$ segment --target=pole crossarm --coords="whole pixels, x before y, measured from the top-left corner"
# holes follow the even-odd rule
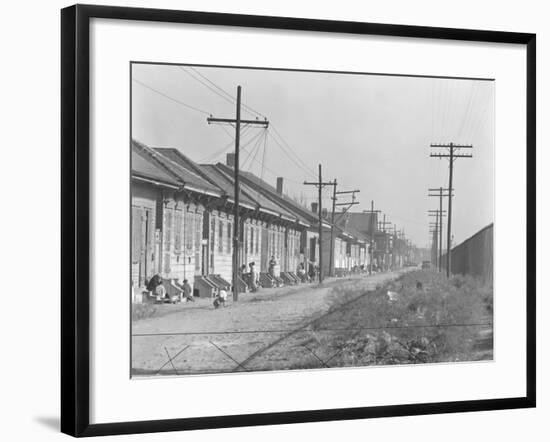
[[[452,159],[459,158],[471,158],[474,156],[471,154],[454,154],[452,155],[448,154],[430,153],[430,157],[447,158],[454,158]]]
[[[325,182],[308,182],[304,181],[303,184],[303,185],[307,185],[322,186],[322,187],[332,185],[332,186],[336,186],[337,185],[336,180],[335,181]]]
[[[429,145],[432,148],[473,148],[473,145],[469,144],[459,144],[451,143],[445,144],[437,143],[433,143]]]
[[[270,125],[268,120],[246,120],[240,119],[240,125],[256,125],[261,126],[266,128]],[[207,120],[208,124],[219,123],[223,123],[236,124],[238,120],[229,118],[220,118],[208,117]]]
[[[353,190],[349,191],[338,191],[334,193],[336,194],[351,194],[358,193],[361,191],[359,190]]]
[[[347,202],[343,203],[335,203],[335,206],[350,206],[360,204],[359,202]]]

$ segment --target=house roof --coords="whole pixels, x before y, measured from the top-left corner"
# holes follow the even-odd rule
[[[290,221],[297,221],[297,215],[283,206],[268,198],[262,193],[258,191],[257,186],[251,185],[245,181],[240,180],[241,194],[254,201],[262,208],[274,215],[279,215]],[[214,167],[218,172],[223,174],[231,182],[231,186],[233,189],[234,182],[233,173],[233,169],[218,162]],[[240,176],[242,176],[241,172]]]
[[[226,194],[231,202],[234,202],[234,187],[233,180],[216,167],[216,165],[204,164],[199,166],[204,174],[221,189],[223,190],[224,194]],[[240,194],[240,204],[249,206],[251,208],[255,208],[259,204],[253,200],[247,195],[242,192]]]
[[[197,164],[176,148],[158,148],[152,149],[136,141],[132,141],[133,149],[139,155],[132,155],[132,168],[134,173],[134,163],[145,171],[149,170],[152,175],[156,174],[158,179],[162,178],[168,182],[178,184],[191,190],[206,192],[220,196],[225,196],[228,200],[233,201],[234,183],[233,168],[221,163],[213,164]],[[241,171],[240,176],[241,191],[240,196],[240,205],[262,211],[310,227],[318,226],[318,215],[286,195],[280,193],[272,186],[255,175],[249,172]],[[352,237],[361,241],[367,240],[370,227],[371,214],[365,213],[348,213],[345,217],[335,218],[335,227],[338,235]],[[323,223],[324,229],[331,229],[331,224],[329,219],[324,218]],[[142,161],[147,164],[141,166]]]
[[[378,220],[377,213],[353,212],[346,212],[346,215],[338,214],[335,215],[337,224],[345,225],[346,230],[347,229],[353,230],[369,237],[373,232],[376,232],[377,228]]]
[[[151,156],[149,151],[140,143],[133,141],[132,142],[131,169],[132,177],[135,178],[153,182],[159,185],[164,185],[177,188],[181,187],[183,184],[177,177],[163,167]]]
[[[227,196],[228,200],[233,202],[234,188],[234,182],[233,171],[230,167],[225,167],[220,163],[215,165],[209,164],[197,164],[177,149],[171,148],[157,148],[154,150],[172,162],[191,171],[214,186]],[[277,216],[281,216],[288,221],[296,221],[296,215],[282,206],[275,203],[258,192],[257,190],[245,183],[241,182],[240,204],[247,207],[254,209],[258,208],[266,213]]]
[[[133,145],[135,145],[146,155],[160,167],[164,169],[167,173],[171,175],[183,184],[182,187],[189,190],[199,193],[204,193],[216,196],[221,196],[220,189],[210,183],[199,175],[193,170],[181,164],[177,163],[159,152],[155,149],[133,140]]]
[[[278,193],[275,188],[252,173],[243,171],[241,174],[242,179],[260,192],[266,197],[289,210],[295,214],[301,222],[310,226],[314,226],[318,224],[318,216],[291,198],[286,195]],[[330,227],[330,225],[327,221],[325,226]]]
[[[357,239],[357,240],[367,242],[370,238],[370,234],[366,232],[363,232],[357,229],[352,226],[347,222],[346,218],[349,212],[345,213],[346,214],[335,212],[334,222],[335,226],[341,231],[344,236],[350,235]],[[329,212],[327,216],[330,218],[332,217],[332,212]]]

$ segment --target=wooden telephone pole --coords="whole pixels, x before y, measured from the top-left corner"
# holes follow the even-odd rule
[[[430,227],[435,227],[437,232],[438,244],[436,242],[436,265],[438,268],[439,272],[441,272],[442,248],[442,220],[443,216],[446,216],[446,211],[441,209],[437,210],[428,210],[428,217],[436,217],[435,225],[430,224]]]
[[[208,124],[217,123],[235,125],[235,147],[234,170],[234,195],[233,244],[232,263],[233,267],[232,276],[233,301],[238,301],[238,270],[240,263],[239,257],[240,253],[240,233],[239,210],[239,196],[240,192],[239,175],[240,134],[241,124],[248,125],[254,125],[266,128],[270,125],[267,119],[263,120],[245,120],[241,119],[241,93],[242,89],[240,85],[237,88],[236,111],[236,116],[234,119],[228,118],[215,118],[211,116],[207,119]]]
[[[334,234],[335,212],[337,206],[348,206],[340,213],[344,214],[354,205],[360,204],[356,200],[355,194],[360,192],[360,190],[344,191],[336,191],[337,185],[335,179],[334,181],[332,201],[331,231],[330,252],[330,257],[329,276],[334,276]],[[336,203],[337,199],[337,195],[341,195],[344,194],[352,194],[352,201],[344,203]]]
[[[389,245],[388,236],[386,230],[386,226],[393,224],[389,221],[386,221],[386,214],[383,214],[383,220],[379,222],[379,230],[383,231],[384,237],[384,267],[386,268],[388,267],[388,263],[386,262],[386,258],[389,253]]]
[[[318,211],[319,233],[319,283],[323,283],[323,274],[322,241],[322,233],[323,228],[322,215],[322,189],[326,186],[333,185],[335,188],[337,184],[336,180],[327,182],[322,182],[322,167],[320,163],[318,166],[318,182],[304,182],[303,185],[312,185],[318,187]]]
[[[374,202],[375,201],[371,200],[371,210],[369,211],[364,211],[362,212],[371,214],[370,219],[370,233],[371,237],[370,242],[370,255],[369,274],[372,274],[372,268],[374,252],[374,228],[375,230],[374,215],[375,213],[379,213],[382,211],[378,210],[374,210]]]
[[[428,197],[435,197],[439,198],[439,213],[441,214],[439,218],[439,234],[438,232],[439,240],[439,266],[438,268],[441,273],[442,267],[442,237],[443,239],[442,230],[442,224],[443,226],[442,219],[443,215],[442,214],[447,211],[443,211],[443,198],[450,197],[451,193],[448,188],[438,187],[440,188],[428,188],[429,193]]]
[[[448,189],[453,189],[453,169],[454,161],[459,158],[472,158],[472,154],[464,154],[460,153],[460,149],[472,149],[473,145],[463,145],[451,143],[447,144],[431,144],[430,148],[442,148],[447,149],[447,153],[430,153],[430,157],[443,158],[449,158],[449,182]],[[451,268],[451,233],[452,211],[452,195],[450,195],[448,199],[448,212],[447,243],[447,265],[446,272],[448,278],[450,276]]]

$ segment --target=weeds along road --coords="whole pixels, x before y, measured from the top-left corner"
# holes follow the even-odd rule
[[[199,299],[195,302],[174,306],[166,305],[161,307],[159,316],[132,322],[132,366],[134,376],[194,374],[198,373],[287,369],[292,367],[307,366],[317,362],[322,366],[323,361],[319,360],[317,355],[308,350],[308,341],[317,339],[310,326],[316,320],[330,313],[336,295],[332,291],[333,287],[354,286],[364,293],[397,277],[402,273],[392,272],[351,278],[326,280],[323,286],[303,285],[271,289],[264,289],[254,293],[240,295],[238,304],[229,300],[225,308],[214,309],[210,299]]]

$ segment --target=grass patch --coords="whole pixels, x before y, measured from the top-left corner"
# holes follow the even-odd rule
[[[345,332],[325,336],[322,343],[324,348],[329,347],[336,356],[332,358],[332,365],[343,366],[358,365],[420,363],[468,360],[475,359],[474,348],[481,329],[492,327],[492,287],[485,287],[470,276],[455,276],[449,279],[439,273],[428,271],[412,271],[364,296],[365,290],[359,284],[333,289],[332,313],[314,324],[313,330],[346,328]]]

